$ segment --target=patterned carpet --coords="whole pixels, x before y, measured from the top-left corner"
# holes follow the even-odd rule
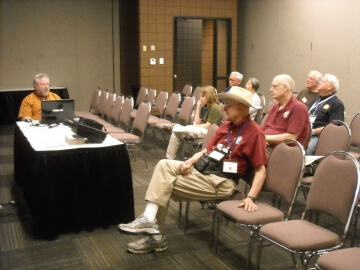
[[[245,228],[239,228],[232,224],[223,225],[220,236],[218,252],[216,256],[209,250],[209,238],[213,211],[207,208],[203,209],[198,202],[191,203],[188,228],[186,234],[178,226],[178,203],[171,201],[166,226],[166,233],[169,245],[168,250],[162,252],[139,255],[128,253],[125,248],[127,243],[137,240],[139,236],[119,232],[115,224],[107,229],[100,228],[90,231],[61,235],[55,240],[50,241],[34,238],[31,233],[31,218],[25,202],[22,198],[21,192],[14,182],[13,145],[13,126],[0,126],[0,266],[1,270],[17,269],[145,269],[246,269],[246,256],[247,248],[245,244],[250,232]],[[164,157],[167,143],[162,140],[161,136],[155,139],[150,134],[145,138],[144,153],[150,167],[146,170],[142,158],[130,161],[132,166],[136,216],[141,214],[145,206],[144,195],[152,173],[152,169],[159,159]],[[292,265],[291,255],[277,248],[272,246],[264,249],[261,264],[261,269],[295,269]],[[293,217],[299,217],[304,207],[303,195],[299,193]],[[270,197],[265,194],[262,200],[270,200]],[[121,212],[121,205],[116,206]]]

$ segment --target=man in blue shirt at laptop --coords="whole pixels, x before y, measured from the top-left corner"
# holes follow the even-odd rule
[[[57,94],[50,92],[49,76],[43,73],[40,73],[34,76],[33,82],[34,92],[26,96],[23,100],[19,110],[18,118],[24,121],[28,119],[33,120],[41,120],[41,100],[59,100],[61,99]]]

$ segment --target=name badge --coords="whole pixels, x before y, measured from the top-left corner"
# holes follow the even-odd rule
[[[225,156],[225,154],[215,150],[211,152],[211,154],[210,152],[208,156],[218,161],[222,160]]]
[[[236,139],[235,144],[237,144],[241,143],[242,139],[242,136],[240,136]]]
[[[237,173],[237,169],[238,163],[233,161],[224,161],[223,164],[223,172],[232,173]]]
[[[313,124],[316,118],[316,116],[310,116],[310,123]]]

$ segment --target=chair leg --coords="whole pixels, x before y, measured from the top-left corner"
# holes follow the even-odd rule
[[[185,217],[184,224],[184,231],[186,234],[188,222],[188,218],[190,206],[190,202],[189,201],[187,202],[186,203]]]
[[[294,267],[298,268],[296,267],[298,267],[296,256],[294,253],[291,253],[291,255]]]
[[[253,239],[254,241],[253,237],[254,233],[252,230],[250,237],[248,245],[248,253],[247,264],[247,268],[246,268],[247,270],[250,269],[251,261],[252,254],[253,244]]]
[[[212,224],[211,228],[210,243],[210,249],[213,253],[213,247],[215,239],[214,240],[215,236],[216,221],[217,215],[217,211],[215,210],[213,214]]]
[[[264,239],[260,238],[260,243],[259,248],[257,254],[256,264],[256,268],[255,269],[259,270],[260,268],[261,256],[263,245],[263,240]]]
[[[215,221],[214,236],[214,245],[213,252],[215,255],[217,254],[218,242],[220,231],[221,224],[222,220],[222,215],[215,211],[216,212],[216,216],[214,217]]]
[[[146,169],[148,169],[148,164],[142,150],[142,147],[141,146],[137,144],[138,149],[139,148],[141,155],[143,158],[145,165]]]
[[[301,186],[303,193],[305,201],[307,201],[307,195],[309,191],[309,187],[307,186],[301,185]]]
[[[181,227],[181,223],[182,211],[182,203],[180,200],[179,204],[179,208],[178,223],[178,227],[180,228]]]

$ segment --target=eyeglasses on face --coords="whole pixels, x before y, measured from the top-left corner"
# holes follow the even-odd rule
[[[285,86],[285,84],[279,84],[275,85],[273,84],[272,83],[271,88],[275,89],[280,86]]]

